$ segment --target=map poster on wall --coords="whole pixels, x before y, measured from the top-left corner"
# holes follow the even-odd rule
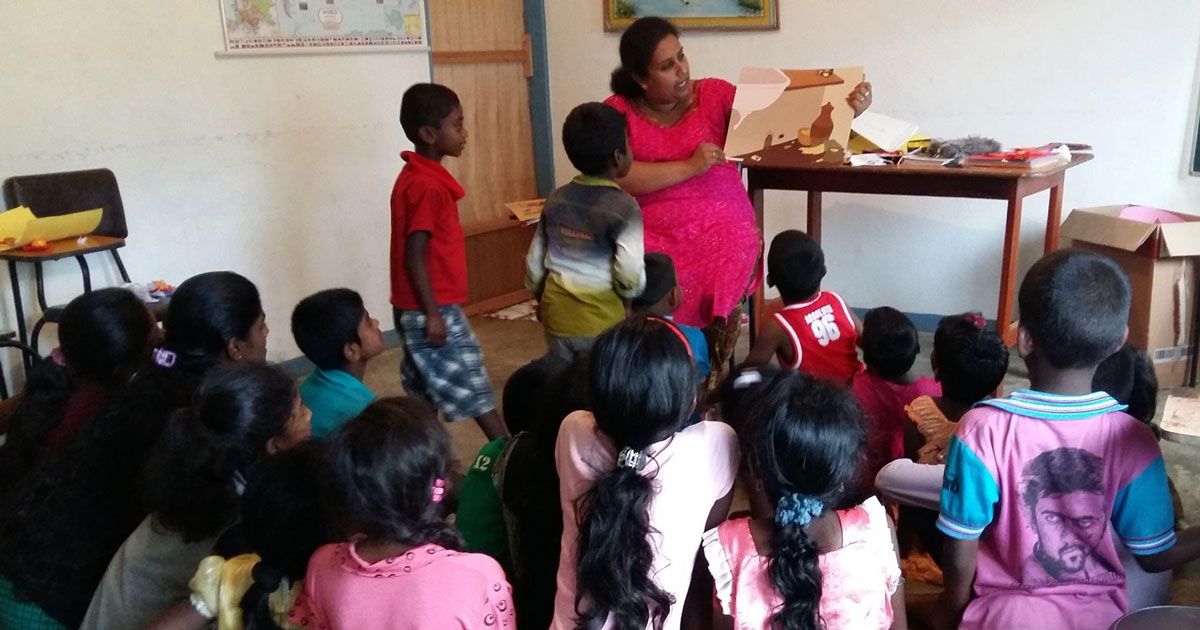
[[[218,0],[221,4],[226,47],[228,53],[346,52],[356,50],[409,49],[423,49],[427,48],[424,7],[423,0]]]

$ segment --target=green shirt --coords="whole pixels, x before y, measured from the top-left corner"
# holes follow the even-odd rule
[[[456,521],[456,525],[464,540],[468,551],[487,554],[499,562],[506,571],[512,571],[501,499],[493,483],[492,472],[507,443],[508,437],[498,437],[488,443],[481,449],[464,478],[460,493]]]

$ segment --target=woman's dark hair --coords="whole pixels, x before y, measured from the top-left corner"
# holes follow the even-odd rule
[[[63,423],[68,401],[81,382],[87,382],[100,389],[107,398],[113,390],[125,387],[131,376],[148,361],[156,322],[140,299],[129,291],[117,288],[105,288],[80,295],[67,304],[58,327],[59,341],[64,363],[53,360],[41,361],[32,372],[22,391],[23,396],[4,444],[0,449],[0,489],[7,489],[47,454],[51,443],[68,437],[77,427],[65,427]]]
[[[435,481],[446,478],[450,457],[450,438],[431,407],[418,399],[407,397],[379,399],[338,429],[330,442],[329,457],[338,494],[346,514],[350,531],[415,546],[432,543],[451,549],[461,549],[462,543],[456,531],[444,521],[441,505],[432,499]]]
[[[1137,347],[1127,343],[1118,351],[1101,362],[1097,368],[1092,381],[1092,390],[1106,392],[1121,404],[1128,405],[1128,414],[1149,425],[1158,435],[1158,428],[1151,423],[1157,410],[1158,381],[1149,357]]]
[[[164,348],[176,354],[177,366],[202,371],[214,364],[226,351],[230,340],[248,338],[252,327],[263,314],[259,292],[253,283],[241,275],[227,271],[201,273],[184,281],[172,296],[164,326],[165,330]]]
[[[911,368],[920,350],[920,346],[916,327],[909,318],[895,308],[884,306],[867,311],[863,319],[860,345],[863,350],[863,362],[884,379],[897,379],[905,375]]]
[[[761,391],[749,410],[743,448],[751,470],[760,481],[764,492],[773,505],[780,506],[797,495],[818,501],[826,509],[835,509],[851,487],[860,469],[865,439],[860,410],[851,393],[820,380],[797,373],[788,373]],[[819,617],[819,603],[822,590],[818,546],[802,524],[779,517],[778,512],[773,531],[768,570],[772,585],[781,596],[784,605],[771,618],[771,627],[783,630],[818,630],[823,627]]]
[[[294,383],[276,367],[252,364],[236,364],[215,369],[201,384],[191,408],[178,411],[171,419],[147,467],[147,504],[162,526],[181,533],[186,541],[200,540],[217,534],[236,518],[237,496],[235,480],[266,454],[268,440],[286,431],[297,397]]]
[[[977,313],[966,313],[942,318],[935,333],[933,353],[934,372],[942,388],[943,396],[960,403],[973,404],[989,396],[1001,383],[1008,369],[1009,351],[994,328],[988,325],[983,316]]]
[[[610,82],[611,91],[615,94],[632,100],[640,98],[645,94],[635,78],[646,75],[656,49],[659,43],[668,36],[678,36],[679,32],[671,23],[661,17],[644,17],[638,19],[626,29],[620,40],[619,49],[621,65],[612,72]]]
[[[631,467],[617,466],[597,478],[590,489],[576,501],[579,535],[575,605],[579,628],[599,629],[611,615],[615,628],[660,628],[675,601],[650,575],[655,555],[647,538],[650,532],[648,509],[653,495],[652,480]],[[644,453],[649,446],[677,432],[695,406],[696,370],[681,332],[670,322],[656,318],[632,318],[599,335],[591,351],[591,404],[598,429],[610,440],[617,452],[627,448]]]
[[[294,581],[304,577],[309,558],[320,546],[334,540],[329,524],[325,501],[329,471],[325,442],[308,441],[266,458],[251,470],[240,504],[242,533],[248,546],[262,558],[252,571],[253,583],[241,601],[245,629],[262,630],[276,628],[268,604],[269,596],[277,590],[285,577]]]
[[[54,453],[16,484],[0,509],[0,573],[12,581],[19,596],[31,600],[57,620],[70,627],[78,627],[114,553],[147,514],[145,479],[146,462],[174,411],[188,406],[207,371],[221,361],[230,338],[245,336],[262,311],[257,290],[246,278],[227,272],[201,274],[181,284],[168,307],[166,348],[178,354],[172,367],[153,364],[142,370]]]

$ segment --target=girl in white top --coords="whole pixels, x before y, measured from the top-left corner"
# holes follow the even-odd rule
[[[591,412],[578,411],[565,418],[557,439],[556,459],[564,521],[553,628],[679,629],[686,604],[700,614],[712,608],[712,583],[701,575],[693,585],[693,568],[704,531],[723,521],[728,513],[738,461],[737,437],[728,425],[705,421],[682,429],[695,404],[695,368],[685,336],[671,323],[658,318],[629,319],[599,336],[591,352]]]

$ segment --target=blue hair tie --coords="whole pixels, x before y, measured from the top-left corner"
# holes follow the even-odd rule
[[[782,496],[777,505],[775,518],[780,527],[794,524],[804,527],[810,524],[814,518],[818,517],[824,511],[824,503],[815,497],[798,493],[793,493]]]

